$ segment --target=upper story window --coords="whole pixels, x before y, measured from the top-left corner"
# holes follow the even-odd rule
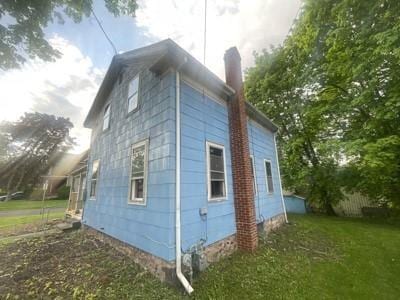
[[[257,193],[257,186],[255,170],[254,158],[252,154],[250,157],[251,167],[252,174],[253,186],[253,191],[256,196]]]
[[[94,160],[92,166],[92,171],[90,189],[90,198],[94,199],[96,196],[97,182],[99,174],[99,172],[100,160]]]
[[[130,81],[128,89],[128,113],[134,110],[138,107],[138,101],[139,81],[139,75],[138,75]]]
[[[131,162],[130,185],[130,193],[128,202],[136,204],[145,204],[146,202],[147,171],[148,159],[148,140],[136,144],[132,147],[131,156]]]
[[[273,181],[272,172],[271,161],[267,160],[265,160],[265,170],[266,176],[267,192],[271,194],[272,193],[274,192]]]
[[[222,146],[207,142],[207,156],[208,190],[208,200],[221,200],[225,198],[227,194],[226,173],[225,166],[224,147]]]
[[[103,122],[103,131],[109,128],[110,124],[110,104],[107,104],[104,111]]]

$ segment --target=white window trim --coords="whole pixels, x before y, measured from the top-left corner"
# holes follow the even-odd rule
[[[268,178],[266,166],[266,162],[269,162],[271,167],[271,172],[272,184],[274,183],[272,171],[272,161],[269,159],[264,159],[264,165],[265,177],[267,192],[268,195],[272,195],[274,192],[274,187],[272,186],[273,191],[271,193],[270,188],[268,182]]]
[[[212,142],[206,141],[206,148],[207,168],[207,187],[208,201],[211,202],[217,202],[227,200],[228,196],[228,186],[227,177],[225,149],[224,145],[218,144]],[[213,147],[218,148],[223,150],[223,158],[224,170],[225,190],[225,196],[223,197],[212,198],[211,195],[211,185],[210,166],[210,147]]]
[[[140,73],[138,73],[128,81],[127,94],[126,102],[128,114],[129,114],[137,110],[138,110],[139,106],[140,84],[141,79],[140,77]],[[138,80],[137,98],[137,103],[136,107],[129,111],[129,87],[131,82],[137,78]]]
[[[255,168],[255,164],[254,155],[250,155],[252,165],[253,169],[253,174],[254,172],[253,176],[255,191],[254,190],[254,195],[258,195],[257,177],[256,169]]]
[[[103,114],[102,131],[102,132],[106,131],[110,128],[111,118],[111,104],[110,102],[108,103],[104,106]],[[104,128],[105,114],[107,107],[109,107],[109,110],[108,123],[106,128]]]
[[[90,180],[89,191],[89,200],[91,200],[95,201],[96,199],[98,187],[98,183],[100,174],[100,159],[95,159],[92,161],[91,172]],[[98,171],[98,177],[94,180],[96,181],[95,194],[93,197],[91,194],[91,190],[92,184],[93,178],[92,180],[93,172],[93,165],[97,160],[98,162],[98,168],[97,173]]]
[[[136,143],[132,145],[130,149],[130,159],[129,180],[128,202],[128,204],[146,206],[147,204],[147,190],[148,168],[148,160],[149,144],[149,140],[147,139]],[[132,186],[132,149],[145,145],[144,162],[143,193],[143,198],[136,198],[138,201],[131,200]],[[138,200],[141,199],[140,201]]]

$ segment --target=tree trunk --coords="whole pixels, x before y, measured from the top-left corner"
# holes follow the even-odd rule
[[[327,214],[327,215],[332,216],[337,216],[336,212],[335,212],[331,203],[327,202],[325,202],[325,210]]]

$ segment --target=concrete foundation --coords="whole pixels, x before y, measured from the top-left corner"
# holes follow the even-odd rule
[[[116,239],[102,232],[96,230],[84,224],[83,228],[88,234],[103,242],[113,246],[118,251],[132,257],[135,262],[154,275],[162,281],[177,285],[177,280],[175,272],[175,261],[169,262],[162,259],[139,249],[126,243]],[[224,239],[207,246],[204,251],[204,255],[206,256],[207,264],[211,264],[217,262],[222,258],[233,254],[238,248],[236,234],[234,234]],[[258,224],[258,229],[264,233],[268,233],[284,224],[285,220],[284,215],[280,214],[270,219],[266,220],[262,223]]]

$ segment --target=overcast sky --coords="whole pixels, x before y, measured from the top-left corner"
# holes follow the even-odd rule
[[[0,120],[17,120],[25,111],[37,111],[70,118],[74,125],[72,133],[78,143],[73,152],[81,152],[89,147],[90,130],[83,128],[83,121],[93,101],[95,95],[113,55],[113,51],[94,19],[91,17],[78,24],[68,21],[63,25],[54,24],[45,29],[46,36],[53,46],[63,53],[63,57],[52,63],[35,60],[27,62],[23,68],[5,72],[0,70],[0,84],[1,98]],[[208,0],[207,21],[206,66],[224,80],[223,57],[225,50],[232,46],[238,47],[242,57],[243,68],[253,65],[253,52],[281,43],[287,34],[299,9],[301,0]],[[148,45],[166,38],[171,38],[199,60],[203,60],[204,1],[186,0],[153,0],[139,1],[140,6],[135,19],[128,17],[115,18],[105,9],[103,1],[97,0],[94,9],[117,49],[119,53]]]

